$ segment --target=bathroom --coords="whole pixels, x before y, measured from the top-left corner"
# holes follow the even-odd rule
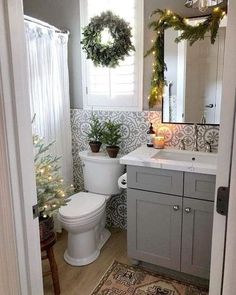
[[[120,96],[108,106],[106,99],[96,100],[92,97],[90,102],[82,98],[86,96],[86,65],[81,48],[81,28],[86,24],[84,3],[94,3],[98,1],[51,1],[46,4],[38,0],[23,0],[24,14],[35,19],[69,32],[68,37],[69,101],[63,103],[69,115],[69,125],[58,127],[66,131],[66,142],[70,140],[66,149],[68,181],[73,182],[76,191],[85,191],[83,171],[83,163],[79,155],[82,151],[89,150],[87,131],[93,114],[102,122],[111,120],[121,125],[121,140],[118,158],[124,157],[122,164],[128,167],[128,175],[132,172],[129,168],[140,164],[129,163],[128,155],[142,145],[146,148],[147,134],[151,122],[157,135],[164,136],[165,150],[169,149],[184,153],[189,151],[191,156],[200,155],[204,156],[206,152],[212,151],[212,155],[207,152],[206,161],[212,156],[219,155],[217,167],[223,167],[208,174],[216,176],[216,187],[227,187],[234,171],[233,160],[231,156],[231,148],[233,140],[234,108],[234,83],[232,79],[235,70],[230,67],[234,53],[232,28],[236,20],[235,5],[232,0],[219,6],[224,7],[228,4],[226,35],[223,46],[217,38],[218,47],[225,52],[224,61],[217,64],[217,69],[213,67],[213,74],[221,69],[220,80],[218,92],[223,92],[221,110],[217,110],[218,114],[214,116],[214,120],[207,124],[208,117],[200,115],[197,120],[186,119],[186,124],[176,119],[170,120],[170,116],[174,117],[178,116],[165,109],[166,103],[150,106],[150,87],[152,76],[152,56],[143,57],[152,45],[156,37],[155,32],[148,27],[151,13],[157,9],[166,9],[190,19],[194,17],[206,15],[206,11],[200,12],[198,8],[189,8],[184,5],[185,1],[164,0],[140,1],[130,1],[136,3],[137,13],[134,18],[130,19],[136,26],[134,63],[135,76],[131,80],[135,100],[125,100]],[[67,246],[67,234],[65,230],[58,234],[58,239],[54,247],[54,251],[58,268],[61,294],[91,294],[115,259],[120,263],[131,265],[138,263],[140,267],[145,267],[149,270],[157,272],[151,262],[143,266],[135,255],[127,255],[127,192],[125,188],[121,193],[111,197],[106,206],[106,225],[111,232],[111,236],[107,242],[102,248],[99,256],[93,263],[83,266],[72,266],[64,261],[63,256]],[[233,226],[234,218],[228,224],[229,240],[225,245],[225,217],[219,214],[215,210],[214,215],[210,281],[210,289],[209,294],[232,294],[233,286],[230,269],[233,255],[232,249],[234,234],[230,231]],[[174,278],[182,282],[205,287],[209,284],[208,280],[190,275],[186,277],[179,271],[166,271],[165,267],[158,270],[161,275]],[[172,82],[183,75],[183,72],[175,72],[176,77],[166,77],[169,82],[164,91],[169,91],[169,96],[175,95],[177,82]],[[53,284],[50,276],[45,276],[44,281],[44,294],[53,294]],[[167,49],[171,47],[179,49],[173,38],[164,40],[168,44],[166,51],[169,56],[165,56],[167,63],[173,61]],[[122,4],[117,5],[121,17],[128,18],[129,1],[126,1],[127,11],[122,8]],[[94,5],[92,14],[98,15],[103,9]],[[185,175],[185,171],[180,162],[178,167],[174,170]],[[193,83],[189,92],[192,97],[196,94],[197,90]],[[192,101],[190,109],[196,111],[191,115],[196,115],[198,106]],[[151,148],[147,152],[154,155],[162,150]],[[202,171],[196,170],[197,174],[208,175],[206,170]],[[149,169],[155,169],[160,167],[149,163]],[[163,194],[178,195],[177,191],[169,192]],[[43,294],[28,291],[20,294]],[[223,264],[225,268],[225,276],[222,280]],[[224,286],[224,293],[220,293],[221,286]],[[174,64],[168,67],[174,72]],[[37,281],[38,290],[43,287]],[[232,202],[232,211],[228,214],[233,214],[234,205]],[[19,129],[24,125],[18,122]],[[31,282],[37,279],[32,275]],[[210,8],[207,13],[212,12],[214,8]],[[37,107],[35,107],[36,118],[37,122]],[[141,190],[154,191],[150,188]],[[45,262],[43,269],[49,265]],[[147,247],[153,245],[152,240]],[[167,113],[167,120],[163,117]],[[223,256],[225,246],[227,250]],[[103,144],[102,151],[106,150]],[[212,103],[207,101],[207,106]],[[149,219],[150,224],[154,219]],[[69,152],[71,148],[72,156]]]

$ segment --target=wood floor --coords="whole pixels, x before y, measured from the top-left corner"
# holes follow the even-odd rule
[[[126,254],[126,231],[118,229],[112,229],[112,234],[110,238],[103,248],[99,257],[96,261],[89,265],[81,267],[75,267],[71,266],[64,261],[63,256],[64,252],[66,248],[67,240],[67,233],[64,231],[62,234],[58,235],[58,240],[54,248],[55,257],[58,265],[59,275],[61,290],[61,295],[87,295],[91,294],[91,293],[113,261],[114,259],[127,264],[131,264]],[[49,276],[44,277],[44,295],[54,294],[52,282],[50,274]],[[49,267],[47,261],[43,265],[43,271],[48,270]]]

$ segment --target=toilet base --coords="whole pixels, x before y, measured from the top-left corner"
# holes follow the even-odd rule
[[[76,259],[77,258],[72,257],[69,255],[67,250],[65,251],[64,256],[65,261],[69,264],[73,266],[80,266],[87,265],[91,263],[96,260],[99,256],[100,255],[100,251],[107,241],[111,235],[110,231],[105,228],[104,228],[101,234],[99,243],[98,244],[97,248],[93,253],[93,254],[88,257]]]
[[[104,228],[101,234],[100,242],[98,246],[99,249],[101,250],[101,249],[108,240],[110,238],[111,234],[109,230],[105,228]]]

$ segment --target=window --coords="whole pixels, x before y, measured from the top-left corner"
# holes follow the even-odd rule
[[[135,52],[131,52],[129,57],[128,55],[123,62],[122,60],[119,66],[113,69],[102,67],[94,67],[92,60],[87,60],[84,53],[82,51],[82,69],[83,101],[84,109],[123,110],[136,111],[142,109],[142,87],[143,57],[143,1],[139,0],[81,0],[81,26],[83,27],[87,25],[92,17],[99,14],[104,11],[110,10],[130,23],[132,30],[133,39],[132,41],[135,47]]]

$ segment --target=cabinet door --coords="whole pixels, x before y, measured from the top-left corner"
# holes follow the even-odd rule
[[[196,200],[184,198],[183,205],[183,215],[182,244],[181,267],[181,271],[187,273],[201,277],[205,278],[209,278],[210,267],[211,249],[213,218],[214,203],[209,201]]]
[[[181,233],[182,213],[182,198],[177,196],[166,195],[158,193],[149,192],[132,189],[128,189],[127,197],[128,233],[128,256],[133,258],[139,260],[177,270],[180,270]]]

